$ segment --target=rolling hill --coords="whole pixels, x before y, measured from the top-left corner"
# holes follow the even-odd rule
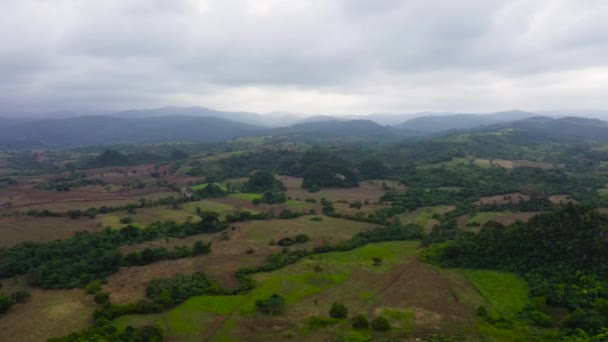
[[[535,116],[535,114],[521,111],[507,111],[487,114],[457,114],[435,115],[422,116],[413,118],[395,126],[396,128],[405,129],[427,133],[435,133],[453,130],[462,130],[471,129],[483,126],[519,120]]]
[[[256,126],[213,117],[203,117],[181,116],[137,118],[122,118],[107,116],[85,116],[61,119],[48,119],[0,126],[0,148],[8,149],[60,148],[65,147],[118,144],[157,143],[161,142],[182,141],[213,142],[242,136],[260,129]]]

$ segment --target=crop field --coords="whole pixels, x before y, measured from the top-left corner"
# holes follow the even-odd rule
[[[373,244],[348,252],[335,252],[313,256],[280,270],[255,275],[258,286],[249,293],[236,296],[204,296],[194,297],[173,309],[161,314],[124,316],[114,321],[116,327],[156,323],[166,331],[169,340],[192,341],[207,339],[222,341],[242,340],[245,336],[252,341],[276,340],[288,337],[299,341],[310,340],[325,340],[334,336],[369,338],[388,338],[396,336],[413,336],[439,332],[471,337],[471,328],[477,326],[474,309],[481,304],[502,312],[511,312],[527,302],[527,288],[525,282],[510,274],[488,271],[473,272],[453,270],[439,270],[415,260],[419,243],[406,241]],[[343,302],[349,309],[349,317],[362,314],[370,318],[380,315],[387,317],[393,328],[387,333],[351,329],[349,320],[325,318],[323,326],[315,324],[313,317],[327,316],[332,301]],[[286,298],[287,308],[281,317],[263,316],[255,312],[255,300],[266,298],[275,292]],[[371,257],[382,258],[382,266],[372,266]],[[501,281],[510,288],[506,289],[499,287]]]

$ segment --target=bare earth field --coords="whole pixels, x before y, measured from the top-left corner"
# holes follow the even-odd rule
[[[84,230],[93,231],[102,229],[94,221],[87,218],[81,218],[74,220],[67,218],[60,218],[48,217],[10,216],[8,217],[0,217],[0,236],[3,236],[0,240],[0,248],[10,246],[27,241],[50,241],[60,239],[65,239],[71,237],[75,232]]]
[[[276,177],[283,182],[287,188],[286,194],[295,199],[299,199],[303,200],[309,198],[313,198],[319,201],[323,198],[333,201],[342,200],[350,202],[357,201],[363,201],[367,200],[371,203],[376,202],[383,196],[386,191],[382,187],[382,181],[366,181],[360,182],[359,187],[355,188],[325,188],[320,191],[313,193],[309,193],[307,189],[301,189],[302,178],[283,176]],[[394,186],[400,186],[396,182],[386,181],[391,183]]]
[[[522,201],[530,201],[530,196],[519,193],[511,193],[509,194],[500,195],[494,196],[482,197],[475,203],[479,205],[480,204],[499,204],[514,203],[518,203]]]

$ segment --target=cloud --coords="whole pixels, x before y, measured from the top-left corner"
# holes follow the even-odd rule
[[[328,113],[405,112],[426,110],[479,111],[519,108],[531,110],[589,108],[608,108],[608,101],[602,93],[608,78],[608,3],[601,0],[579,1],[571,0],[507,1],[485,0],[444,1],[360,0],[115,0],[97,1],[55,0],[0,1],[0,113],[42,112],[73,110],[90,112],[170,105],[205,106],[233,110]]]

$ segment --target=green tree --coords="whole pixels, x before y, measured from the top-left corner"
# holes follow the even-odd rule
[[[343,304],[338,302],[334,302],[331,307],[329,313],[330,317],[340,319],[346,318],[348,315],[348,308]]]
[[[285,311],[286,303],[285,298],[277,294],[274,294],[269,297],[270,298],[257,300],[255,303],[257,310],[265,314],[272,315],[276,315],[281,313]]]
[[[252,174],[249,178],[247,182],[243,185],[242,190],[245,192],[261,193],[268,192],[276,192],[285,191],[286,189],[285,185],[282,182],[278,180],[270,173],[262,171],[257,171]]]
[[[352,327],[356,329],[364,329],[368,328],[369,324],[368,320],[367,319],[364,315],[361,314],[355,315],[352,320]]]
[[[377,331],[386,331],[390,329],[391,327],[390,323],[385,317],[381,316],[380,316],[371,321],[371,328]]]

